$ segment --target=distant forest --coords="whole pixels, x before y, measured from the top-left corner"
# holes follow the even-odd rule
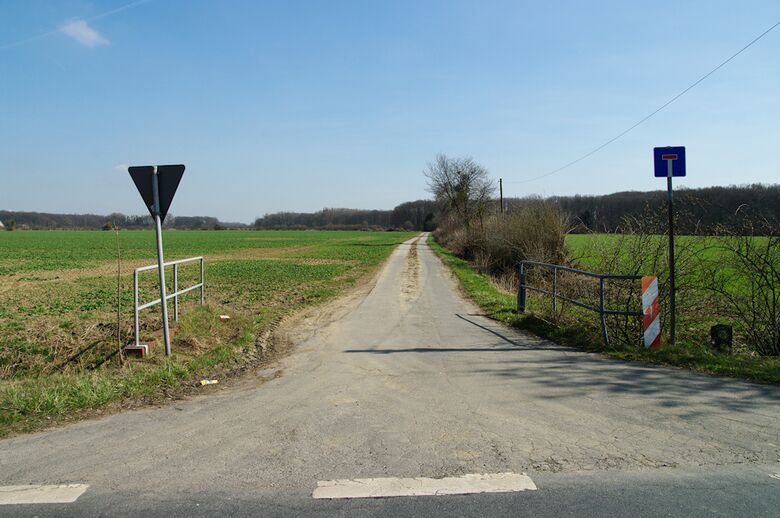
[[[391,210],[368,210],[337,208],[326,208],[314,213],[280,212],[266,215],[255,220],[254,227],[265,229],[304,229],[308,228],[329,229],[391,229],[420,230],[427,231],[435,229],[435,222],[438,211],[437,203],[430,200],[420,200],[401,204]]]
[[[676,225],[679,232],[685,234],[709,234],[716,230],[717,226],[730,227],[737,218],[735,214],[748,215],[754,220],[763,219],[780,223],[780,185],[753,184],[739,186],[698,188],[694,189],[679,188],[674,191],[675,211],[677,215]],[[554,197],[549,200],[557,202],[571,218],[576,231],[618,233],[627,218],[646,218],[650,215],[656,215],[660,218],[666,218],[667,191],[621,192],[607,195],[589,196]],[[523,203],[522,199],[509,201],[510,210],[513,203]]]
[[[326,208],[313,213],[283,212],[268,214],[256,219],[253,225],[221,222],[215,217],[168,216],[164,225],[169,228],[189,229],[257,228],[262,229],[400,229],[429,231],[436,228],[439,212],[437,204],[430,200],[419,200],[400,204],[392,210],[368,210],[337,208]],[[681,188],[675,191],[675,205],[679,213],[678,224],[680,233],[710,233],[719,225],[729,226],[737,212],[749,212],[751,216],[780,222],[780,185],[754,185],[689,189]],[[619,232],[626,218],[644,218],[653,214],[664,217],[666,213],[666,191],[636,192],[631,191],[606,195],[553,197],[547,199],[557,203],[571,217],[573,232]],[[149,228],[153,225],[149,216],[135,216],[116,213],[105,216],[89,214],[53,214],[33,212],[16,212],[0,210],[0,220],[7,228],[28,229],[72,229]],[[504,199],[506,210],[511,211],[537,198],[511,198]],[[498,199],[494,209],[499,210]]]
[[[126,215],[119,213],[114,213],[107,215],[83,214],[61,214],[30,212],[24,212],[0,210],[0,220],[7,229],[109,229],[116,228],[136,229],[153,228],[153,219],[147,215]],[[220,222],[217,218],[205,216],[175,216],[169,213],[164,223],[165,228],[188,229],[206,229],[239,228],[248,227],[244,224]]]
[[[681,188],[674,191],[675,206],[678,217],[677,225],[680,233],[712,233],[718,225],[729,227],[738,211],[749,212],[751,216],[780,222],[780,185],[752,185],[690,189]],[[312,228],[329,229],[376,228],[400,228],[412,230],[434,230],[440,213],[436,203],[429,200],[419,200],[402,204],[391,210],[326,209],[312,213],[283,212],[265,215],[254,222],[255,228],[274,229]],[[667,191],[636,192],[630,191],[606,195],[553,197],[546,199],[558,203],[571,219],[572,232],[619,232],[627,218],[646,218],[650,215],[666,216]],[[540,198],[505,198],[504,203],[507,211],[516,210],[522,205]],[[495,210],[500,208],[496,199]]]

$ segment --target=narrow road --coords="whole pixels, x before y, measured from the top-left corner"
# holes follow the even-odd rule
[[[0,486],[80,484],[76,502],[0,506],[1,515],[200,515],[227,514],[275,516],[324,515],[568,515],[713,515],[777,516],[780,505],[780,387],[745,383],[671,369],[617,361],[565,348],[501,326],[479,315],[479,310],[460,296],[453,280],[421,237],[397,248],[367,295],[348,298],[298,324],[289,334],[296,350],[273,368],[250,376],[239,386],[161,408],[128,412],[0,442]],[[327,499],[333,486],[346,494],[369,483],[405,491],[419,477],[462,481],[475,474],[510,474],[533,482],[522,491],[445,496],[406,496],[366,499]]]

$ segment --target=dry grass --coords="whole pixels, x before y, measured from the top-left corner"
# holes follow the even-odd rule
[[[445,221],[436,232],[436,239],[449,249],[470,261],[481,271],[505,279],[501,281],[511,283],[517,262],[521,260],[530,260],[560,264],[568,264],[568,254],[565,244],[565,239],[568,228],[568,220],[556,203],[539,200],[527,203],[510,213],[493,215],[487,218],[479,225],[474,225],[469,229],[459,226],[452,220]]]

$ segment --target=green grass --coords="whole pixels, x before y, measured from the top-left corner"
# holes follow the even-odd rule
[[[568,234],[566,238],[566,245],[578,265],[585,268],[593,267],[597,262],[593,254],[598,252],[600,247],[613,247],[626,240],[636,239],[631,236],[618,234]],[[715,245],[711,236],[691,236],[684,235],[675,237],[675,249],[682,249],[689,245],[695,246],[701,259],[719,260],[724,252]],[[664,235],[652,236],[665,251],[668,237]],[[758,244],[766,244],[767,237],[756,236],[751,238]],[[649,271],[644,273],[649,275],[654,273]]]
[[[468,295],[489,317],[514,327],[526,330],[558,343],[599,352],[609,357],[685,368],[699,372],[770,383],[780,383],[780,358],[722,354],[696,343],[682,342],[675,347],[666,346],[656,349],[647,349],[639,347],[616,350],[602,350],[600,335],[588,325],[554,324],[539,317],[539,306],[549,302],[537,296],[529,296],[527,313],[520,315],[516,313],[516,296],[498,289],[488,277],[477,272],[465,261],[432,240],[428,243],[459,280]]]
[[[34,429],[53,420],[65,419],[124,400],[136,400],[181,387],[199,376],[239,367],[255,360],[255,338],[287,314],[328,301],[368,277],[398,244],[416,234],[407,232],[229,231],[167,231],[164,236],[166,260],[198,255],[206,257],[206,307],[197,306],[197,294],[189,295],[182,303],[180,322],[174,326],[173,357],[165,358],[161,346],[159,306],[141,313],[141,342],[157,344],[149,358],[142,361],[119,362],[117,354],[117,235],[109,231],[21,231],[0,233],[0,435]],[[122,264],[120,284],[122,344],[132,341],[132,269],[156,262],[153,231],[120,231],[119,236]],[[155,271],[141,274],[141,302],[158,298]],[[195,281],[199,275],[196,264],[180,269],[180,286]],[[228,323],[219,320],[220,313],[232,316]],[[173,288],[170,273],[166,283]]]
[[[60,270],[84,268],[107,261],[115,261],[117,252],[116,235],[111,231],[17,231],[0,233],[0,275],[8,275],[19,272],[39,273]],[[332,253],[343,244],[349,246],[362,243],[388,246],[388,241],[376,238],[383,232],[337,231],[330,232],[312,231],[197,231],[165,230],[164,235],[166,260],[201,255],[221,254],[245,250],[268,250],[292,248],[315,247],[321,251],[311,251],[312,257],[324,257],[328,255],[325,249],[330,248]],[[155,248],[154,231],[120,231],[121,254],[124,260],[155,260]],[[360,260],[370,253],[359,252],[354,254]],[[402,233],[389,233],[395,236]]]

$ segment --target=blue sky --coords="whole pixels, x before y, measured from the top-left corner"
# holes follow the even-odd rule
[[[641,119],[780,19],[779,1],[561,1],[539,2],[439,1],[285,1],[147,0],[129,5],[128,0],[0,1],[0,209],[58,212],[143,213],[143,206],[123,166],[183,162],[188,168],[170,212],[181,215],[210,215],[247,222],[267,212],[335,207],[383,208],[427,196],[422,171],[437,153],[474,158],[505,183],[505,195],[587,194],[665,188],[652,174],[652,146],[686,145],[689,175],[677,185],[698,186],[780,181],[780,27],[658,115],[592,157],[548,178],[527,182],[582,155]]]

